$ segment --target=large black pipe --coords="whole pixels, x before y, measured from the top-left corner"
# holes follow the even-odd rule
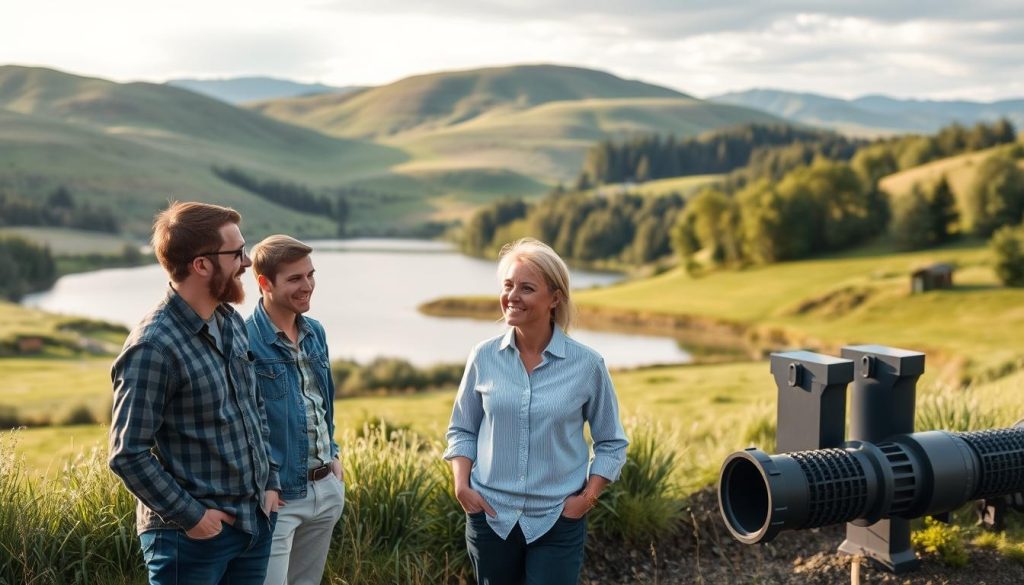
[[[891,517],[909,519],[950,511],[973,499],[1012,494],[1024,490],[1024,427],[962,433],[935,431],[898,435],[878,444],[852,441],[836,448],[769,455],[755,448],[734,453],[726,459],[721,470],[718,490],[720,509],[727,526],[735,538],[747,544],[771,541],[780,531],[810,528],[846,522],[867,525]]]

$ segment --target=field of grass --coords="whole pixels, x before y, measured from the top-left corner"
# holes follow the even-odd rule
[[[652,197],[658,197],[675,193],[685,196],[689,195],[703,187],[711,185],[723,179],[725,174],[705,174],[652,180],[640,183],[602,185],[597,191],[605,193],[630,192]]]
[[[41,244],[48,245],[53,255],[78,255],[91,254],[120,255],[124,250],[125,246],[138,246],[140,242],[131,240],[120,235],[108,234],[72,229],[33,227],[6,227],[0,229],[0,237],[7,235],[15,236]]]
[[[1024,327],[1024,290],[1000,287],[989,265],[989,253],[983,243],[967,241],[936,249],[909,253],[894,253],[881,244],[844,255],[758,267],[737,271],[724,271],[693,277],[678,269],[652,278],[579,293],[579,304],[603,308],[706,317],[750,325],[769,348],[788,344],[832,347],[852,343],[875,343],[930,352],[947,362],[966,359],[966,375],[984,377],[1024,358],[1024,340],[1019,333]],[[953,289],[910,295],[910,271],[935,262],[949,262],[957,265]]]
[[[677,471],[680,478],[695,477],[706,479],[707,473],[717,465],[717,456],[744,445],[740,436],[723,442],[723,430],[743,429],[753,421],[760,421],[773,412],[774,388],[767,361],[732,364],[651,368],[613,372],[623,418],[647,425],[658,425],[677,433],[679,442],[675,445],[686,463]],[[66,409],[71,405],[83,404],[96,405],[98,413],[110,409],[109,357],[83,360],[47,361],[48,368],[42,369],[38,360],[3,359],[10,381],[0,385],[0,403],[17,407],[20,412],[41,414]],[[337,401],[335,422],[339,433],[357,430],[365,423],[379,417],[394,425],[405,426],[431,440],[443,440],[455,393],[454,388],[404,395],[351,398]],[[33,470],[53,473],[80,451],[95,445],[105,446],[106,427],[100,425],[24,429],[17,432],[17,451]]]

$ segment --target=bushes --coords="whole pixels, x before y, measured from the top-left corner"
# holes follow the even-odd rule
[[[1018,166],[1012,153],[996,153],[984,160],[979,167],[968,190],[967,207],[970,213],[973,233],[986,238],[1002,226],[1019,224],[1024,216],[1024,172]]]
[[[349,360],[338,360],[331,363],[332,373],[336,388],[336,396],[340,398],[367,394],[374,392],[394,392],[417,391],[441,387],[457,385],[461,380],[464,366],[460,364],[438,364],[422,369],[401,358],[376,358],[364,366]]]
[[[896,199],[894,203],[892,231],[895,243],[902,249],[911,250],[923,248],[943,243],[951,239],[955,233],[959,218],[955,199],[945,177],[934,184],[926,187],[915,184],[911,192],[907,196]]]
[[[951,567],[962,567],[968,564],[968,556],[964,537],[959,526],[944,524],[930,517],[924,518],[925,528],[912,533],[911,538],[912,544],[924,553],[937,555],[941,562]]]
[[[641,546],[653,544],[676,531],[682,518],[683,502],[679,489],[672,480],[677,454],[664,448],[661,442],[666,435],[660,429],[635,426],[631,434],[631,441],[627,453],[627,461],[623,468],[619,481],[609,485],[588,521],[590,529],[601,537]]]
[[[1004,285],[1012,287],[1024,287],[1024,227],[1004,227],[995,232],[989,243],[995,262],[994,269],[998,278]]]
[[[0,241],[0,298],[15,301],[20,300],[23,295],[31,291],[48,289],[55,282],[57,274],[54,260],[49,249],[17,237],[2,237]]]
[[[67,406],[55,415],[50,412],[44,412],[32,415],[23,414],[17,407],[8,405],[0,404],[0,430],[7,429],[94,424],[102,422],[109,423],[110,402],[108,401],[106,409],[102,412],[109,413],[105,416],[98,416],[91,406],[85,403],[79,403]]]

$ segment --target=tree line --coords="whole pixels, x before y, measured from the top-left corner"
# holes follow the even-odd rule
[[[331,218],[337,223],[339,236],[344,233],[344,227],[349,215],[348,202],[340,195],[332,197],[316,193],[306,185],[273,179],[259,179],[236,167],[224,167],[214,166],[210,169],[220,179],[255,195],[289,209]]]
[[[0,226],[33,226],[70,228],[108,233],[118,233],[120,229],[119,221],[112,211],[105,207],[93,207],[89,203],[77,204],[70,190],[62,185],[54,189],[42,202],[19,196],[13,193],[0,191]]]
[[[941,129],[933,136],[910,135],[879,140],[858,150],[853,162],[861,174],[874,182],[887,175],[943,158],[1014,142],[1016,138],[1016,131],[1011,122],[1006,119],[1001,119],[990,124],[980,122],[969,128],[955,123]]]
[[[491,256],[505,243],[528,234],[548,242],[569,261],[588,263],[607,261],[636,264],[650,262],[675,251],[687,267],[758,264],[795,259],[854,246],[887,232],[901,249],[935,246],[967,232],[986,238],[1002,226],[1019,224],[1024,207],[1024,175],[1017,165],[1022,147],[999,150],[981,163],[965,200],[958,203],[946,179],[915,186],[911,193],[894,201],[878,187],[879,178],[897,170],[878,162],[908,161],[906,153],[928,142],[930,156],[946,156],[1015,140],[1017,134],[1008,121],[1001,120],[990,125],[976,124],[971,130],[955,124],[931,136],[912,136],[872,142],[852,142],[832,134],[797,134],[726,131],[727,136],[765,137],[768,145],[753,144],[747,164],[730,172],[723,180],[685,200],[677,194],[656,198],[629,194],[605,196],[559,187],[536,203],[506,198],[479,209],[464,225],[460,242],[464,252]],[[624,160],[658,144],[678,153],[677,142],[667,138],[598,146],[606,153],[631,153]],[[797,141],[778,145],[783,136],[815,137],[819,142]],[[705,143],[716,143],[711,137],[704,137]]]
[[[671,253],[669,229],[684,206],[684,199],[677,194],[660,197],[648,197],[632,194],[619,194],[607,197],[590,195],[586,193],[557,189],[536,203],[529,204],[520,199],[504,199],[479,209],[464,226],[461,241],[462,250],[468,254],[494,256],[503,244],[525,236],[536,237],[551,244],[566,260],[576,263],[592,263],[604,261],[644,264]]]
[[[640,136],[621,142],[605,140],[588,149],[577,187],[582,190],[596,185],[632,181],[641,182],[654,179],[703,174],[724,173],[746,166],[766,148],[798,144],[819,154],[834,159],[848,159],[863,141],[849,139],[833,132],[801,129],[787,125],[748,124],[734,128],[707,133],[694,138],[678,139],[674,136]]]
[[[942,244],[964,234],[989,239],[999,228],[1020,224],[1024,215],[1024,173],[1017,164],[1024,155],[1024,147],[1016,146],[994,152],[981,162],[960,202],[954,194],[945,175],[934,181],[916,183],[907,194],[893,198],[879,189],[877,168],[863,162],[874,157],[878,148],[864,156],[860,150],[849,163],[820,159],[784,174],[780,180],[762,178],[733,192],[707,188],[692,198],[673,230],[673,242],[687,266],[756,264],[796,259],[849,247],[886,232],[898,248],[910,251]],[[889,144],[899,148],[899,141]]]
[[[36,245],[24,239],[15,237],[0,237],[0,297],[15,302],[19,300],[28,292],[49,289],[57,279],[56,265],[48,247]]]

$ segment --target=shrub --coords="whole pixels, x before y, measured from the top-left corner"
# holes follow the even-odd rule
[[[960,527],[956,525],[948,525],[940,522],[930,517],[926,517],[924,529],[913,532],[911,536],[912,544],[923,553],[937,555],[941,562],[952,567],[963,567],[968,563],[968,556],[965,541]]]
[[[424,369],[418,368],[405,359],[381,357],[363,365],[347,360],[339,360],[332,363],[332,372],[338,397],[362,395],[373,392],[398,392],[417,391],[446,386],[457,385],[461,379],[464,366],[457,364],[437,364]]]
[[[4,405],[0,404],[0,429],[12,429],[21,426],[21,420],[18,409],[14,406]]]
[[[980,236],[987,237],[1000,227],[1020,223],[1024,212],[1024,172],[1017,166],[1016,161],[1005,153],[996,153],[984,160],[979,167],[968,191],[968,204],[971,214],[973,231]]]
[[[79,403],[73,406],[58,418],[58,424],[63,425],[77,425],[96,424],[100,421],[89,406],[83,403]]]
[[[684,503],[672,478],[677,454],[663,443],[667,433],[656,427],[633,425],[630,430],[631,440],[627,453],[627,459],[618,481],[609,485],[589,519],[589,523],[597,538],[612,538],[632,544],[649,544],[673,533],[679,526]]]
[[[1016,287],[1024,287],[1024,228],[1020,227],[1015,228],[1005,227],[995,232],[989,243],[990,248],[995,257],[994,269],[998,278],[1005,286]]]

